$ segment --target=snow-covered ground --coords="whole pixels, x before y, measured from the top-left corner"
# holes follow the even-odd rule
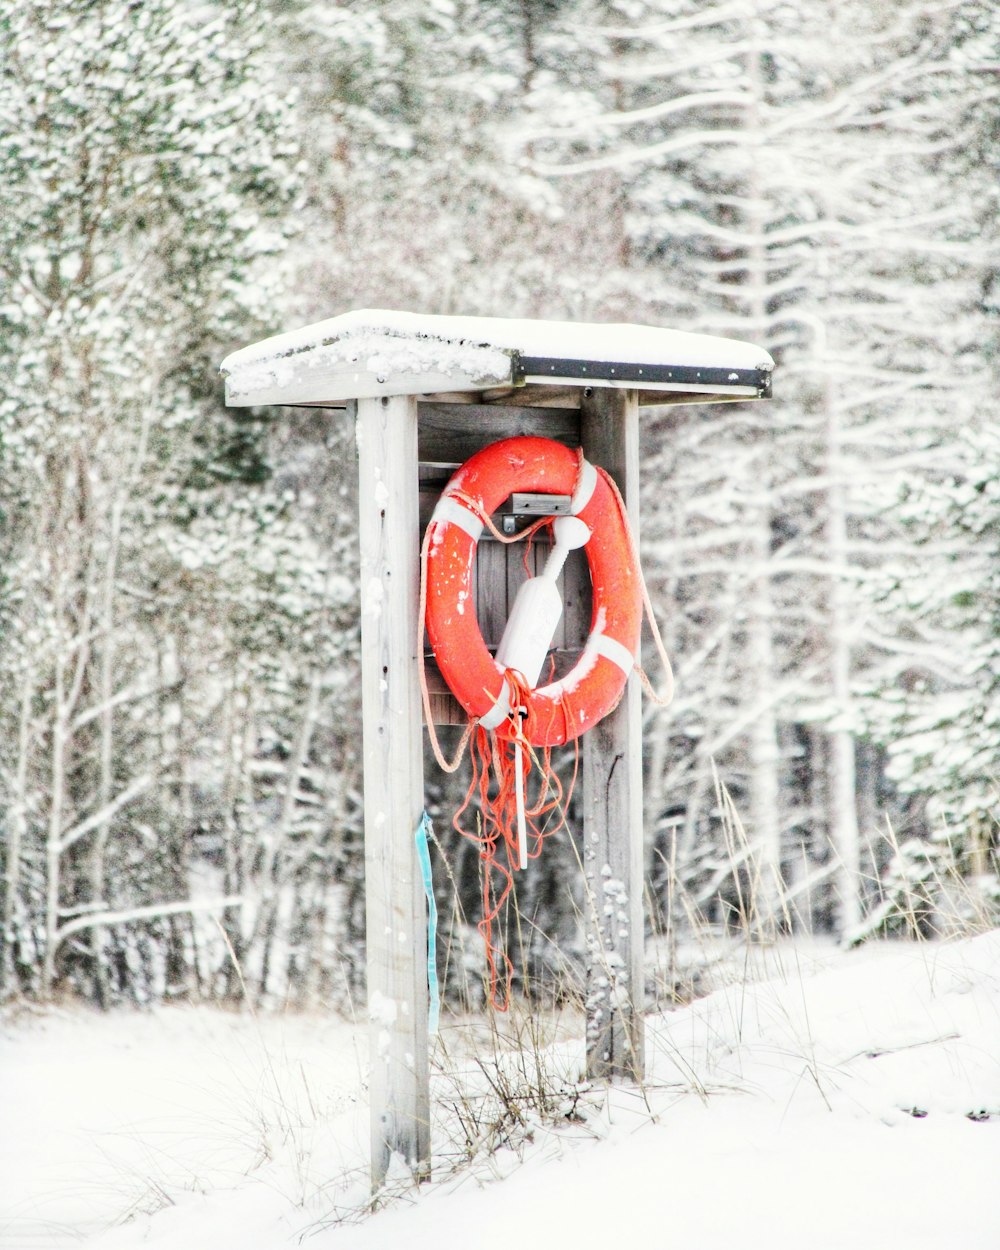
[[[418,1190],[399,1177],[385,1208],[366,1216],[365,1031],[341,1020],[297,1016],[262,1018],[191,1008],[102,1016],[73,1010],[8,1020],[0,1035],[0,1244],[6,1250],[62,1249],[83,1242],[100,1250],[279,1250],[307,1235],[314,1250],[490,1250],[501,1247],[695,1246],[700,1250],[868,1247],[998,1249],[1000,1240],[1000,931],[955,944],[881,944],[848,953],[782,944],[758,957],[758,969],[688,1007],[648,1018],[650,1070],[646,1089],[587,1090],[576,1085],[583,1049],[576,1040],[557,1040],[523,1062],[516,1050],[498,1054],[487,1030],[447,1024],[437,1050],[436,1179]],[[505,1142],[461,1167],[468,1137],[488,1134],[498,1115],[482,1069],[521,1094],[519,1123],[504,1125]],[[566,1116],[541,1116],[528,1086],[543,1086]]]

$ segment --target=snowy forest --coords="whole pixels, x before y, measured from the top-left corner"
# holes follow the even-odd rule
[[[862,942],[868,935],[960,932],[1000,922],[1000,437],[993,412],[1000,373],[1000,12],[993,0],[544,0],[261,0],[257,7],[190,0],[12,0],[0,17],[0,1002],[78,998],[100,1006],[181,999],[342,1006],[364,990],[364,925],[355,433],[341,411],[225,408],[218,364],[228,352],[268,335],[355,308],[641,323],[749,339],[777,361],[770,403],[654,409],[643,414],[642,565],[678,682],[672,707],[645,706],[644,765],[648,911],[654,936],[747,922],[747,896],[768,926]],[[449,827],[466,780],[445,778],[427,762],[448,992],[482,996],[475,855]],[[534,866],[518,901],[530,929],[520,983],[546,993],[582,959],[577,858],[567,837]]]

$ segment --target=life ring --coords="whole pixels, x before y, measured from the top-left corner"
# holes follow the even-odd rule
[[[624,511],[607,475],[570,448],[539,436],[519,436],[496,442],[472,456],[451,478],[432,515],[427,536],[426,600],[425,623],[432,648],[443,678],[468,715],[503,738],[523,737],[534,746],[547,747],[571,741],[590,729],[617,705],[635,663],[642,621],[642,580]],[[514,491],[571,496],[571,512],[591,531],[584,547],[592,582],[593,604],[590,632],[577,665],[560,680],[529,690],[522,723],[516,734],[511,719],[513,699],[524,700],[524,690],[517,696],[505,670],[486,648],[473,607],[473,570],[477,545],[485,521]]]

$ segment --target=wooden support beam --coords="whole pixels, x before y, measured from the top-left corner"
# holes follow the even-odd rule
[[[587,1074],[590,1079],[620,1078],[641,1080],[644,1066],[644,968],[642,773],[640,693],[637,677],[633,672],[619,706],[583,737],[584,860],[588,890],[586,1037]],[[585,393],[581,407],[581,443],[589,461],[606,469],[616,481],[627,505],[632,529],[638,543],[639,481],[638,399],[634,390],[597,388]]]
[[[372,1066],[370,1085],[373,1188],[384,1181],[393,1153],[397,1153],[418,1178],[430,1174],[427,948],[425,901],[414,837],[423,811],[422,717],[417,665],[419,577],[419,538],[417,472],[417,401],[413,396],[357,400],[360,526],[367,959]]]
[[[528,434],[551,438],[568,446],[578,446],[579,432],[579,411],[565,408],[536,408],[517,406],[516,398],[509,406],[493,406],[482,404],[450,405],[420,401],[419,459],[426,463],[462,463],[485,445],[513,436]]]

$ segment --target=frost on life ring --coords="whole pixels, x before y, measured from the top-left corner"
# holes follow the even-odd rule
[[[544,437],[520,436],[493,443],[470,458],[452,477],[434,510],[427,538],[426,628],[442,676],[461,705],[480,726],[508,739],[521,736],[534,746],[549,747],[571,741],[592,727],[617,705],[636,659],[642,619],[642,582],[625,514],[608,476],[573,450]],[[509,670],[521,672],[521,665],[510,660],[524,650],[507,642],[520,605],[516,603],[496,660],[486,647],[473,608],[473,569],[478,540],[487,518],[515,491],[570,496],[572,520],[566,530],[565,547],[584,546],[592,583],[593,608],[589,635],[577,665],[560,680],[532,689],[536,674],[516,684],[507,674]],[[521,615],[529,630],[539,613],[527,602]],[[516,731],[510,718],[517,702],[522,704],[522,725]],[[555,522],[556,547],[562,542],[561,518]],[[538,577],[522,586],[540,590]]]

